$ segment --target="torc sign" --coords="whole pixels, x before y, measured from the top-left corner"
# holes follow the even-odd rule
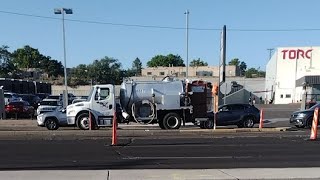
[[[304,50],[299,49],[295,50],[291,49],[292,50],[283,50],[281,51],[282,55],[282,58],[285,59],[299,59],[304,58],[311,59],[312,49]]]

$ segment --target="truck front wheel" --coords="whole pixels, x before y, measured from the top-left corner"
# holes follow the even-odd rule
[[[88,130],[89,128],[89,114],[87,113],[83,113],[79,115],[77,119],[77,127],[81,129],[82,130]]]
[[[169,113],[165,115],[162,122],[163,124],[164,129],[179,129],[181,125],[181,116],[180,118],[179,114],[175,113]]]

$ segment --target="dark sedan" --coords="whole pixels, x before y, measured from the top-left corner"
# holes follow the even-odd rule
[[[30,105],[27,101],[13,101],[11,102],[5,106],[5,111],[7,116],[10,117],[17,117],[15,118],[22,117],[30,117],[32,118],[35,112],[34,107]]]
[[[223,105],[218,108],[217,119],[216,124],[217,122],[217,126],[236,125],[240,128],[251,128],[255,125],[253,124],[259,123],[260,119],[260,110],[255,107],[254,105],[246,104],[225,104],[227,105]],[[200,123],[200,127],[203,128],[213,128],[213,113],[211,113],[211,120],[204,122]]]
[[[318,104],[317,104],[308,109],[300,111],[294,111],[290,117],[290,124],[291,124],[299,128],[305,128],[303,127],[311,128],[312,124],[313,117],[314,111],[316,107],[320,108],[320,103]]]

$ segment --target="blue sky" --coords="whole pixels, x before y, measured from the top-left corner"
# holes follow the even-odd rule
[[[187,8],[190,12],[189,19],[189,61],[199,58],[207,62],[211,65],[218,65],[220,53],[220,30],[225,24],[227,28],[227,61],[233,58],[238,58],[250,67],[265,69],[269,54],[268,48],[274,48],[288,46],[318,46],[320,41],[320,33],[319,14],[320,1],[316,0],[219,0],[129,0],[93,0],[89,1],[69,0],[30,0],[26,1],[16,0],[0,0],[0,17],[1,21],[0,34],[0,45],[8,45],[12,51],[25,45],[29,45],[38,49],[43,54],[63,62],[62,29],[61,15],[55,15],[52,10],[59,7],[72,8],[74,15],[66,15],[66,22],[67,67],[74,67],[80,64],[90,64],[94,60],[107,56],[116,58],[121,62],[124,68],[129,68],[136,57],[140,58],[144,65],[154,56],[159,54],[166,55],[170,53],[178,54],[186,61],[186,37],[185,33],[186,19],[184,13]],[[151,28],[112,25],[107,23],[117,24],[173,27],[179,29]],[[12,14],[9,12],[46,17],[52,18],[42,18]],[[260,30],[284,30],[302,29],[319,29],[319,30],[269,31]],[[102,23],[90,23],[68,20],[93,21]],[[194,30],[194,28],[211,30]]]

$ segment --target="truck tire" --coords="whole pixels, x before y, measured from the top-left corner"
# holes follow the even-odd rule
[[[57,130],[59,127],[59,125],[57,121],[53,118],[48,118],[45,122],[45,127],[49,130]]]
[[[77,123],[76,124],[79,129],[84,130],[89,130],[89,114],[87,113],[82,113],[78,116],[77,121]]]
[[[181,125],[181,118],[179,114],[175,113],[169,113],[165,115],[162,122],[164,127],[164,129],[179,129]]]
[[[158,124],[161,129],[165,129],[163,122],[164,121],[159,121]]]

